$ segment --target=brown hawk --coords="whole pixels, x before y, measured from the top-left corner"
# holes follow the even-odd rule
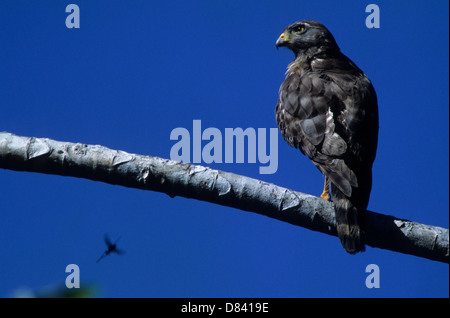
[[[325,176],[325,186],[321,197],[329,200],[329,185],[335,207],[337,232],[341,242],[346,251],[352,254],[365,250],[363,235],[363,214],[367,207],[372,185],[372,165],[376,154],[378,134],[378,110],[376,93],[369,79],[348,57],[343,54],[329,30],[319,22],[304,20],[286,27],[276,42],[277,48],[283,46],[293,50],[296,59],[288,65],[286,77],[279,90],[279,98],[276,108],[276,120],[283,137],[292,147],[299,148],[303,154],[307,155]]]

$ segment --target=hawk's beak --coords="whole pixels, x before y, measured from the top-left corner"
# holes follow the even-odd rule
[[[276,42],[276,45],[277,49],[281,46],[285,46],[287,41],[285,34],[286,33],[282,33],[279,37]]]

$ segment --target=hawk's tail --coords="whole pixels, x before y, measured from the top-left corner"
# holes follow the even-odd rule
[[[336,222],[337,233],[342,245],[347,252],[351,254],[364,251],[365,247],[363,237],[362,220],[361,212],[353,204],[350,199],[343,194],[336,186],[332,186],[333,201],[335,206]]]

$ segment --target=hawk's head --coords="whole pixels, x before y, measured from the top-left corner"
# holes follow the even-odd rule
[[[292,50],[296,55],[300,52],[303,52],[309,49],[313,49],[312,51],[338,50],[340,50],[333,36],[325,26],[318,22],[310,20],[303,20],[287,26],[276,42],[276,47],[286,47]]]

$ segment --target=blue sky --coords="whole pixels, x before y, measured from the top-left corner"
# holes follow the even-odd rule
[[[367,3],[359,1],[44,1],[0,0],[0,130],[24,136],[46,137],[58,140],[103,145],[113,149],[168,158],[175,141],[169,139],[172,130],[181,126],[192,132],[193,119],[201,120],[203,128],[276,128],[274,109],[287,64],[294,58],[288,49],[275,50],[275,41],[285,26],[301,19],[319,20],[330,29],[341,48],[371,79],[378,95],[380,119],[379,147],[374,167],[374,180],[369,209],[426,224],[449,228],[449,41],[448,1],[376,1],[381,13],[380,29],[368,29],[365,24]],[[368,246],[366,253],[350,256],[342,249],[337,238],[308,230],[259,215],[203,202],[74,178],[33,173],[0,170],[0,297],[12,296],[18,289],[44,290],[50,286],[64,286],[66,265],[79,265],[81,285],[94,284],[100,297],[449,297],[449,265]],[[321,194],[323,178],[313,164],[297,150],[291,149],[278,134],[278,171],[273,174],[259,174],[259,163],[212,163],[210,167],[241,174],[314,195]],[[106,232],[113,238],[120,236],[119,246],[127,252],[124,256],[110,255],[97,264],[96,260],[105,249],[103,237]],[[76,2],[80,11],[80,29],[66,29],[66,5]],[[365,267],[376,263],[380,269],[380,289],[367,289]]]

